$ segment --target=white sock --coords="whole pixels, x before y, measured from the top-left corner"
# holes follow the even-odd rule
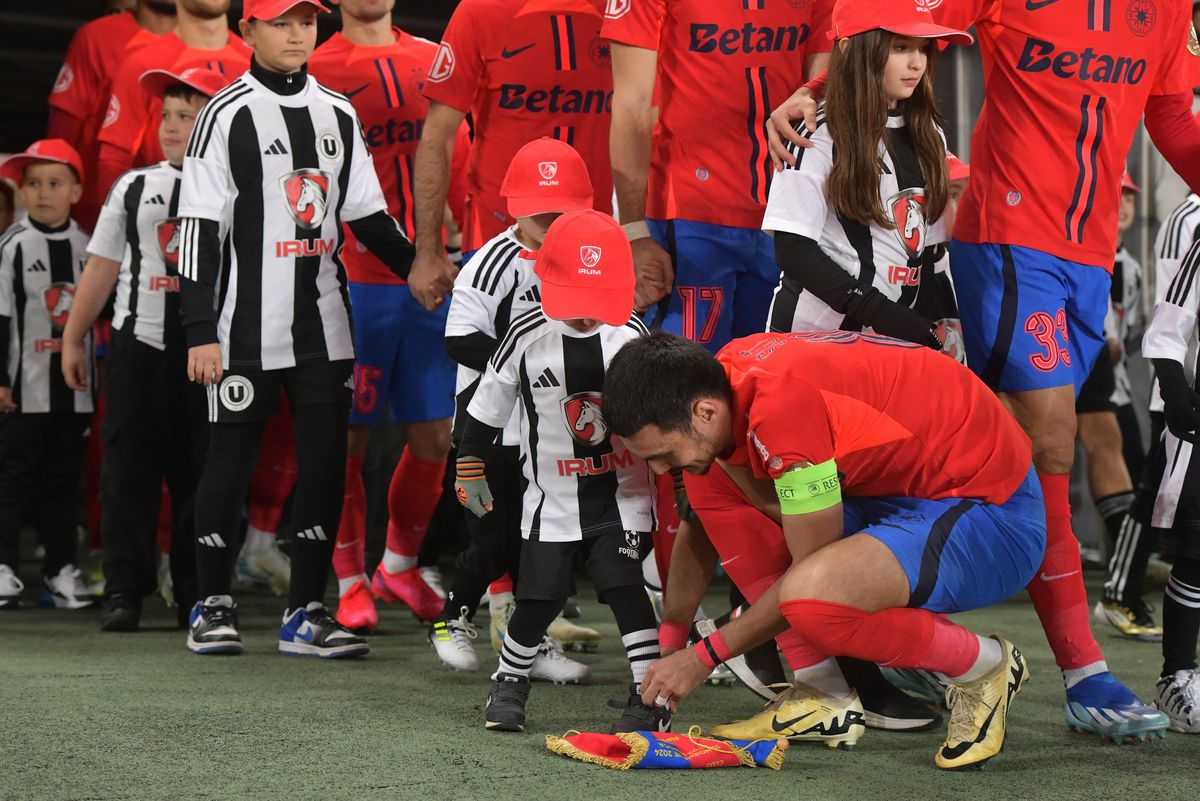
[[[416,556],[405,556],[385,548],[385,550],[382,561],[385,571],[394,574],[406,571],[416,567],[418,560]]]
[[[368,577],[364,574],[360,574],[346,578],[338,578],[338,586],[339,596],[344,596],[351,588],[355,583],[361,580],[366,582]]]
[[[512,592],[492,593],[489,598],[489,613],[493,616],[497,614],[505,605],[513,602],[513,596]]]
[[[980,678],[993,670],[1000,665],[1004,658],[1004,653],[999,641],[992,638],[977,635],[980,646],[978,657],[970,669],[965,673],[959,676],[945,676],[948,682],[954,684],[966,683]]]
[[[244,552],[256,552],[269,548],[275,541],[276,537],[275,533],[263,531],[249,524],[247,531],[243,548]]]
[[[1062,671],[1065,685],[1068,690],[1088,677],[1109,671],[1105,660],[1100,660],[1077,669],[1065,670]]]
[[[657,630],[653,628],[631,632],[621,637],[631,669],[634,683],[640,687],[649,664],[660,657]]]
[[[828,657],[822,661],[813,665],[793,670],[793,676],[794,680],[810,686],[828,695],[840,698],[848,696],[851,690],[843,675],[837,662],[833,657]]]
[[[503,674],[510,676],[528,678],[530,674],[533,661],[536,656],[540,642],[533,645],[526,646],[516,642],[514,638],[506,636],[499,660],[497,672],[491,678],[496,679]]]

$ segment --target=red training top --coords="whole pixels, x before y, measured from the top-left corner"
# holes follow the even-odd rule
[[[804,332],[789,334],[761,334],[734,340],[717,355],[732,383],[735,452],[726,462],[750,469],[757,478],[778,479],[792,464],[836,461],[844,495],[865,497],[904,496],[933,500],[961,497],[1004,503],[1018,487],[1031,469],[1031,442],[997,398],[972,372],[952,359],[928,348],[878,335],[849,332]]]
[[[514,153],[527,142],[548,135],[573,145],[588,163],[595,192],[595,209],[612,212],[612,184],[608,142],[612,95],[612,83],[609,45],[600,35],[603,0],[463,0],[452,14],[424,88],[426,98],[472,114],[476,129],[467,179],[463,250],[475,250],[513,223],[498,190]]]

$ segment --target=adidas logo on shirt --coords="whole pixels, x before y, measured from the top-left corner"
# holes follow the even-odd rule
[[[522,301],[533,303],[541,303],[540,292],[538,286],[533,286],[518,298]]]
[[[550,368],[546,368],[536,381],[532,384],[533,388],[537,388],[546,389],[560,387],[561,385],[554,375]]]
[[[27,272],[46,272],[47,268],[45,264],[40,260],[36,260],[27,268]]]
[[[288,151],[287,149],[280,139],[276,138],[272,144],[264,151],[264,154],[269,155],[287,155]]]
[[[164,199],[161,194],[157,194],[142,202],[147,205],[166,205],[166,201]]]

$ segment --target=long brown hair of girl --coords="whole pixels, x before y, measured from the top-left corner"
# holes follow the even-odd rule
[[[882,80],[883,71],[891,50],[895,35],[877,28],[851,37],[844,49],[835,41],[828,76],[824,114],[833,143],[835,156],[828,180],[828,194],[833,207],[844,217],[866,224],[875,223],[885,228],[895,228],[894,223],[883,207],[878,188],[882,164],[878,144],[885,135],[889,108]],[[928,222],[936,221],[943,214],[948,198],[948,186],[945,147],[936,127],[939,118],[933,91],[933,78],[937,49],[932,40],[928,46],[927,69],[910,98],[898,102],[897,107],[904,115],[925,180],[925,214]]]

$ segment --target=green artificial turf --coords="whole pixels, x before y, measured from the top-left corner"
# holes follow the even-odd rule
[[[983,771],[953,774],[935,770],[932,758],[943,731],[909,734],[867,733],[854,751],[830,751],[812,744],[791,747],[783,770],[649,771],[618,772],[552,755],[544,746],[545,735],[575,729],[605,731],[616,713],[606,707],[607,698],[623,696],[629,678],[616,629],[607,612],[586,592],[580,596],[584,622],[604,633],[600,652],[582,657],[594,670],[586,686],[534,685],[526,734],[485,732],[481,710],[494,660],[484,625],[476,644],[485,669],[470,675],[443,669],[425,639],[425,628],[397,607],[385,608],[368,658],[341,662],[282,656],[275,652],[280,600],[265,595],[240,595],[244,656],[202,657],[188,653],[172,612],[150,598],[140,634],[104,634],[97,629],[97,612],[27,608],[0,616],[0,799],[406,799],[472,801],[479,799],[705,799],[890,799],[1195,799],[1200,793],[1200,738],[1170,733],[1164,743],[1118,746],[1070,733],[1064,727],[1062,683],[1027,597],[957,618],[980,632],[997,632],[1015,641],[1028,657],[1032,677],[1012,709],[1006,750]],[[704,687],[684,703],[675,730],[733,720],[756,712],[761,705],[746,689]],[[1120,640],[1105,628],[1096,630],[1114,672],[1149,698],[1159,666],[1159,646]]]

